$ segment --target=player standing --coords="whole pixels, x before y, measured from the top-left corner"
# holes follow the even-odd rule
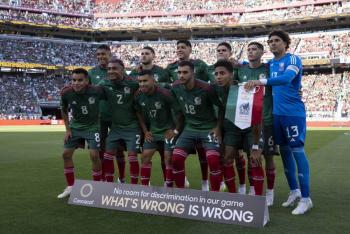
[[[305,153],[304,147],[306,131],[306,119],[305,106],[299,94],[301,85],[302,71],[302,64],[301,59],[297,56],[286,52],[291,42],[289,35],[285,31],[279,30],[275,30],[270,33],[268,37],[268,43],[271,51],[275,57],[269,62],[270,70],[270,79],[260,79],[260,81],[251,81],[246,84],[246,88],[250,89],[257,85],[263,85],[272,86],[273,98],[273,110],[274,134],[276,143],[280,145],[280,150],[287,180],[290,188],[290,193],[287,201],[281,205],[287,207],[294,205],[297,200],[300,199],[298,205],[291,213],[297,215],[303,214],[313,207],[309,192],[309,165],[307,157]],[[296,177],[296,167],[298,171],[299,186]]]
[[[191,62],[194,66],[194,73],[195,79],[202,80],[208,83],[210,76],[208,72],[208,65],[203,61],[199,59],[192,59],[190,58],[192,51],[192,44],[187,40],[179,40],[176,45],[177,47],[176,52],[178,60],[168,65],[166,69],[168,72],[171,81],[174,82],[178,79],[178,67],[179,63],[183,61],[187,61]],[[208,174],[208,166],[204,149],[199,143],[195,147],[198,153],[198,158],[199,158],[202,176],[202,191],[209,191]],[[186,186],[189,186],[187,179],[186,180]],[[193,149],[191,153],[196,150]]]
[[[96,85],[105,79],[108,79],[107,74],[107,70],[108,62],[111,57],[111,51],[109,45],[103,44],[97,48],[96,53],[96,58],[98,62],[98,65],[92,68],[88,71],[89,77],[91,84]],[[104,100],[101,100],[100,105],[100,150],[99,154],[100,156],[101,162],[103,162],[104,152],[105,154],[106,140],[107,136],[112,124],[111,117],[112,119],[112,114],[111,108],[108,101]],[[120,175],[124,175],[123,171],[125,170],[125,162],[122,147],[117,152],[117,162],[120,173]],[[102,179],[105,180],[104,171],[102,171]],[[124,177],[118,179],[124,181]]]
[[[198,143],[202,145],[205,151],[206,157],[210,171],[210,183],[212,191],[219,191],[222,175],[220,161],[219,144],[221,140],[221,132],[223,117],[223,107],[214,89],[208,84],[194,78],[194,65],[189,61],[183,61],[178,64],[178,75],[179,79],[174,84],[171,90],[185,118],[185,124],[184,129],[178,139],[173,154],[173,176],[177,187],[183,188],[185,180],[185,160],[189,154]],[[218,107],[218,117],[217,119],[214,109],[214,105]]]
[[[176,105],[176,101],[169,90],[157,86],[155,81],[154,74],[151,70],[142,70],[139,74],[138,81],[139,79],[140,90],[135,97],[138,111],[143,118],[143,120],[147,120],[147,127],[144,123],[145,121],[141,121],[141,125],[144,135],[144,141],[142,155],[141,178],[141,183],[144,185],[148,185],[150,180],[152,164],[152,158],[155,152],[158,151],[162,158],[165,158],[165,164],[166,168],[165,177],[165,184],[168,188],[173,186],[172,165],[171,161],[172,153],[176,141],[176,137],[181,127],[174,125],[173,115],[179,116],[174,112],[177,110]],[[176,121],[181,125],[183,121]]]
[[[112,112],[112,124],[109,135],[106,140],[106,151],[104,155],[103,167],[104,167],[106,179],[109,182],[113,182],[114,176],[114,157],[117,150],[122,147],[122,144],[125,143],[127,147],[131,181],[132,184],[137,184],[139,173],[139,164],[137,156],[137,153],[140,149],[141,138],[138,120],[136,113],[136,108],[134,100],[134,94],[139,88],[138,84],[134,79],[125,76],[124,69],[124,63],[120,60],[115,58],[111,58],[108,64],[108,75],[109,79],[101,82],[100,85],[106,87],[114,93],[114,100],[110,101]],[[124,174],[119,176],[123,178]]]
[[[246,163],[243,152],[241,149],[238,152],[238,156],[234,158],[236,167],[238,173],[239,181],[240,187],[239,185],[238,192],[241,194],[246,194],[246,186],[245,182],[246,178]],[[235,69],[238,65],[238,62],[230,56],[232,56],[232,49],[231,45],[227,42],[222,42],[217,45],[216,51],[217,61],[224,60],[226,60],[230,62]],[[214,64],[210,66],[209,66],[208,70],[210,75],[210,80],[211,84],[216,82],[215,75],[215,68]],[[219,92],[225,96],[220,97],[226,100],[223,102],[224,106],[225,106],[228,93],[225,93],[229,91],[224,88],[224,89],[226,91],[222,92],[221,91]],[[225,82],[228,86],[230,82],[234,79],[231,77],[229,82]],[[221,185],[221,190],[226,187],[222,186]]]
[[[98,115],[100,98],[101,99],[105,98],[104,90],[100,87],[89,85],[88,73],[85,69],[79,68],[72,71],[71,85],[64,88],[61,92],[61,107],[62,115],[65,125],[66,131],[64,139],[64,150],[63,154],[64,168],[64,173],[66,178],[67,186],[63,192],[56,197],[59,198],[64,198],[70,194],[74,183],[74,166],[72,158],[74,152],[76,148],[82,140],[87,141],[89,146],[90,156],[92,162],[93,180],[100,181],[102,172],[101,163],[99,156],[100,139],[99,130],[99,122]],[[73,118],[70,122],[68,115],[69,110],[71,110]]]

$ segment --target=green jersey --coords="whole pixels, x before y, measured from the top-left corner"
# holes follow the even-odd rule
[[[195,87],[190,90],[186,90],[185,87],[178,82],[179,81],[175,82],[171,90],[173,95],[177,99],[178,105],[185,117],[185,130],[196,131],[207,131],[213,129],[217,124],[217,120],[214,108],[214,105],[219,108],[223,108],[221,103],[215,90],[209,84],[199,80],[195,80]]]
[[[90,69],[88,72],[89,79],[91,84],[96,85],[102,80],[106,78],[107,78],[107,69],[102,67],[98,65]]]
[[[264,64],[257,68],[250,68],[248,64],[245,65],[239,68],[234,71],[234,79],[236,79],[240,82],[245,82],[249,80],[254,80],[265,79],[269,77],[269,72],[268,65]],[[265,90],[263,108],[263,121],[264,125],[272,125],[273,123],[272,112],[272,104],[273,106],[272,97],[272,87],[270,86],[265,86]]]
[[[130,77],[125,77],[119,81],[113,81],[105,79],[99,84],[105,87],[110,91],[108,92],[109,96],[108,101],[111,107],[112,113],[112,129],[117,129],[138,128],[138,121],[136,115],[136,108],[134,100],[134,96],[139,87],[138,83]]]
[[[99,106],[100,100],[106,98],[106,93],[104,89],[100,87],[88,85],[82,92],[75,92],[72,87],[68,86],[64,88],[61,92],[61,107],[62,111],[67,113],[70,109],[72,112],[72,119],[70,122],[70,128],[76,130],[91,131],[95,131],[99,129]]]
[[[203,61],[199,59],[193,60],[191,58],[190,63],[191,61],[194,65],[194,67],[195,79],[202,80],[208,82],[209,80],[208,65]],[[176,62],[169,64],[166,69],[169,75],[171,82],[175,82],[178,78],[177,72],[178,68],[178,62],[180,61],[176,61]]]
[[[210,65],[209,67],[208,65],[208,69],[209,79],[210,83],[215,83],[215,70],[214,65]]]
[[[107,69],[105,69],[100,66],[96,66],[94,67],[88,71],[90,83],[94,85],[98,85],[102,80],[107,79]],[[111,112],[111,108],[108,102],[104,100],[103,99],[100,103],[100,108],[99,106],[100,114],[100,118],[105,121],[110,121],[112,117]]]
[[[170,91],[166,89],[157,86],[153,93],[148,95],[139,91],[135,97],[135,99],[138,111],[142,114],[144,118],[147,122],[149,129],[152,133],[154,138],[157,140],[164,140],[164,134],[166,130],[174,128],[173,113],[176,112],[176,102]]]
[[[166,70],[159,66],[155,65],[149,70],[151,70],[154,76],[154,78],[160,86],[167,86],[165,85],[171,83],[171,81],[168,74],[167,70]],[[137,79],[138,76],[140,72],[141,71],[137,69],[133,69],[130,74],[129,76],[130,76],[135,79]]]

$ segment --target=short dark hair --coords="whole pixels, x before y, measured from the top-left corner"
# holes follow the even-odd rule
[[[190,67],[191,70],[194,71],[194,64],[192,62],[188,61],[181,61],[180,63],[179,61],[178,67],[182,67],[186,66]]]
[[[72,73],[73,74],[83,74],[85,77],[86,79],[88,77],[88,73],[86,69],[82,68],[77,68],[73,70]]]
[[[150,46],[146,46],[142,48],[150,51],[154,54],[155,54],[155,50],[151,47]]]
[[[109,61],[108,63],[116,63],[120,64],[124,69],[125,67],[123,61],[119,59],[118,58],[113,56]]]
[[[218,67],[224,67],[231,73],[233,73],[233,66],[231,62],[227,60],[221,60],[217,61],[214,65],[214,69],[216,69]]]
[[[99,45],[97,49],[101,49],[109,51],[111,51],[110,47],[106,44],[101,44],[103,45]]]
[[[222,46],[227,47],[225,48],[229,49],[229,51],[232,51],[232,49],[231,45],[227,42],[223,42],[219,43],[217,47]]]
[[[188,40],[178,40],[176,44],[178,45],[181,44],[185,44],[187,46],[192,48],[191,42]]]
[[[248,47],[252,45],[254,45],[258,47],[259,49],[263,51],[264,50],[264,46],[260,43],[255,41],[253,41],[249,43],[248,46]]]
[[[149,76],[153,77],[154,74],[152,70],[146,69],[145,70],[141,70],[139,73],[139,76],[149,75]]]
[[[271,32],[270,32],[268,36],[268,40],[269,39],[273,36],[277,36],[281,38],[287,45],[286,44],[286,49],[288,49],[291,43],[291,40],[289,34],[283,30],[275,30]]]

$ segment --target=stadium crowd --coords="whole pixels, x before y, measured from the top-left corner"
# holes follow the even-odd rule
[[[326,4],[324,5],[309,5],[276,10],[276,9],[254,12],[250,12],[226,14],[214,14],[194,15],[190,15],[154,17],[149,16],[147,17],[131,17],[109,18],[97,18],[94,22],[94,28],[102,28],[126,26],[140,27],[147,26],[171,26],[176,25],[180,26],[187,25],[201,25],[217,23],[218,24],[234,24],[236,23],[241,24],[250,23],[269,22],[272,20],[293,20],[315,15],[320,16],[339,13],[339,6],[336,4]]]
[[[70,66],[68,65],[83,66],[95,64],[94,55],[95,47],[93,44],[85,43],[80,43],[64,42],[43,40],[4,38],[0,38],[0,47],[2,48],[0,51],[0,60],[4,61],[36,63],[43,64],[55,65]]]
[[[68,13],[88,13],[93,5],[90,0],[72,0],[74,1],[66,0],[10,0],[12,1],[8,1],[8,4],[12,6],[17,6],[19,7],[35,9],[52,11]]]
[[[67,66],[71,65],[80,66],[91,66],[97,63],[94,57],[95,51],[98,45],[84,42],[80,42],[49,40],[39,40],[17,37],[8,37],[4,36],[0,38],[0,61],[21,62],[37,63],[42,64]],[[348,39],[350,36],[350,31],[334,31],[332,32],[316,33],[292,36],[293,40],[289,50],[293,53],[299,54],[304,58],[312,57],[317,54],[326,59],[339,58],[350,58],[350,42]],[[175,41],[161,41],[159,42],[111,43],[112,54],[122,59],[127,67],[132,67],[137,65],[141,49],[148,44],[156,50],[156,56],[155,63],[163,67],[176,60]],[[218,40],[199,40],[193,41],[192,58],[204,60],[207,64],[213,64],[216,59],[213,55]],[[227,41],[231,44],[234,53],[233,57],[237,59],[242,59],[246,58],[246,53],[247,39],[228,39]],[[264,44],[267,49],[266,38],[256,38],[255,40]],[[266,52],[264,56],[267,59],[272,57],[272,53]]]
[[[69,16],[60,15],[56,14],[42,13],[34,13],[26,11],[12,10],[8,10],[0,9],[0,20],[7,20],[22,21],[32,23],[41,24],[69,26],[79,28],[92,28],[92,19],[88,18]]]
[[[240,24],[264,22],[274,20],[285,20],[302,18],[315,15],[320,16],[338,13],[342,12],[341,3],[325,3],[321,5],[316,5],[309,1],[307,5],[288,7],[289,3],[302,2],[298,0],[284,1],[269,1],[271,0],[251,1],[236,0],[222,1],[213,0],[205,1],[175,1],[171,0],[163,1],[158,0],[146,1],[137,0],[131,1],[119,1],[111,3],[108,1],[99,2],[94,9],[94,13],[123,13],[127,14],[135,11],[144,12],[153,11],[163,9],[169,12],[188,10],[209,10],[209,13],[192,15],[185,12],[181,15],[173,16],[154,16],[140,17],[128,16],[108,18],[104,16],[93,19],[92,16],[88,17],[73,16],[63,15],[63,13],[81,13],[81,8],[85,12],[86,8],[92,8],[93,4],[87,4],[85,0],[71,1],[59,1],[47,0],[35,1],[29,0],[20,2],[19,6],[43,10],[50,10],[58,13],[54,14],[49,12],[41,13],[29,12],[25,10],[13,9],[9,10],[5,9],[0,10],[0,19],[7,20],[18,20],[32,23],[69,26],[80,28],[102,28],[119,27],[170,26],[224,24]],[[267,6],[271,7],[282,4],[288,6],[285,8],[271,9],[255,11],[244,11],[257,6]],[[232,12],[221,13],[217,11],[223,10],[232,9]],[[210,11],[216,11],[215,13]]]
[[[0,79],[0,119],[36,119],[40,117],[40,106],[39,108],[37,97],[33,84],[35,80],[30,78],[30,77],[19,74],[15,75],[11,75],[1,74]]]
[[[307,75],[303,77],[303,100],[306,106],[309,117],[313,117],[315,112],[323,112],[323,117],[333,117],[337,110],[338,102],[340,99],[339,95],[342,91],[343,87],[341,86],[342,78],[342,74],[319,74],[315,75]]]

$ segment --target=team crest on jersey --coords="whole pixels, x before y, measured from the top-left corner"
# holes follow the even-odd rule
[[[159,102],[155,102],[155,105],[156,109],[161,109],[161,103]]]
[[[95,98],[93,97],[89,97],[88,102],[89,100],[89,104],[94,104],[95,102]]]
[[[113,88],[111,87],[109,87],[109,90],[113,90]]]
[[[195,103],[195,105],[201,105],[201,98],[199,97],[195,97],[194,101]]]
[[[96,76],[96,79],[100,79],[100,76]]]
[[[279,64],[279,71],[284,71],[284,63],[282,62],[280,63]]]
[[[247,76],[245,74],[243,77],[243,80],[247,80]]]
[[[72,103],[72,105],[76,105],[78,103],[74,100]]]
[[[129,87],[124,87],[124,93],[126,94],[130,94],[131,91]]]
[[[158,83],[159,79],[159,75],[158,74],[154,74],[154,78]]]
[[[182,96],[179,97],[179,98],[182,102],[184,100]]]
[[[259,79],[266,79],[266,75],[263,73],[262,72],[259,76]]]
[[[145,103],[143,102],[142,101],[141,106],[145,106]]]

